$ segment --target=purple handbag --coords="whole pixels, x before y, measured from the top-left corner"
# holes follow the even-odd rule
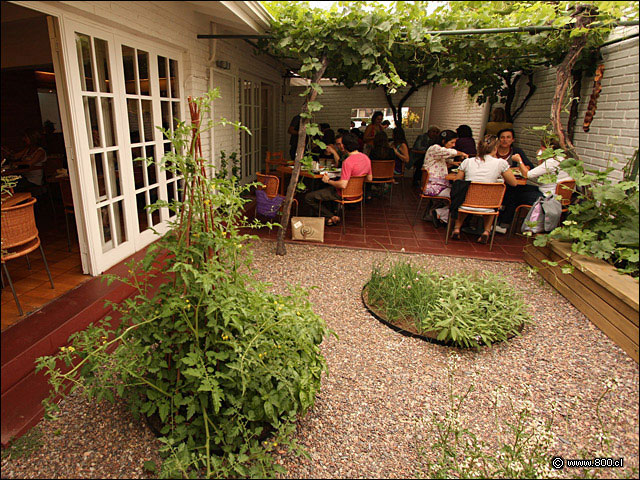
[[[269,198],[266,193],[262,190],[256,190],[256,213],[264,216],[270,218],[274,218],[278,211],[285,198],[284,196],[277,196],[273,198]]]

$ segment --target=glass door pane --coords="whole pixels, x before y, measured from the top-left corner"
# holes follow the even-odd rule
[[[114,95],[111,80],[113,76],[110,58],[110,46],[107,40],[77,31],[74,34],[79,71],[79,84],[89,151],[88,160],[93,180],[92,184],[94,191],[94,208],[97,215],[100,244],[102,253],[110,252],[129,240],[125,219],[124,198],[121,185],[119,158],[120,148],[118,144],[117,125],[114,107]]]

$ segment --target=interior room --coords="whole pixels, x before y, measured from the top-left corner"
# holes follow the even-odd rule
[[[47,15],[40,12],[2,1],[1,6],[1,79],[2,93],[1,114],[2,176],[18,175],[21,179],[27,172],[19,154],[25,147],[25,131],[34,132],[46,154],[46,160],[39,171],[42,172],[42,185],[27,184],[26,192],[36,199],[33,209],[37,231],[55,289],[51,285],[39,248],[25,255],[15,256],[4,253],[10,228],[5,229],[5,221],[9,221],[8,210],[10,202],[3,186],[2,213],[3,219],[2,330],[25,318],[31,313],[91,277],[82,273],[73,202],[68,177],[66,152],[53,61]],[[12,283],[21,308],[22,314],[10,289]]]

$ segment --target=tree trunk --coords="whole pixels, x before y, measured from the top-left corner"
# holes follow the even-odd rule
[[[300,174],[301,164],[306,142],[306,129],[309,119],[301,116],[300,126],[298,133],[298,143],[291,178],[287,190],[281,221],[281,226],[278,232],[276,250],[276,255],[285,255],[286,251],[284,239],[290,217],[291,206]],[[328,60],[325,54],[321,60],[322,66],[313,76],[311,82],[317,84],[322,77],[328,65]],[[312,87],[306,99],[302,109],[302,113],[308,113],[307,103],[314,101],[319,93]]]
[[[398,103],[397,107],[394,105],[393,100],[386,87],[384,88],[385,92],[385,96],[387,100],[388,104],[392,110],[395,124],[397,126],[402,126],[402,108],[408,99],[417,91],[422,87],[426,85],[426,83],[419,85],[411,85],[408,91],[403,96]]]
[[[577,70],[572,72],[572,81],[573,85],[572,90],[572,98],[569,116],[567,123],[567,137],[570,142],[573,143],[574,139],[575,126],[577,121],[580,98],[581,88],[582,70]]]
[[[512,105],[515,98],[516,90],[516,86],[518,82],[522,75],[522,72],[517,72],[514,78],[509,74],[502,77],[507,86],[507,93],[505,101],[505,108],[506,118],[507,122],[513,123],[514,118],[511,112]]]
[[[528,85],[529,90],[527,94],[521,103],[512,114],[512,118],[514,121],[522,111],[528,102],[535,92],[537,88],[533,82],[533,73],[529,73],[528,75],[527,87]]]
[[[566,94],[571,77],[571,72],[587,42],[587,34],[578,35],[573,38],[568,52],[557,70],[556,79],[556,86],[551,109],[551,121],[554,131],[558,138],[561,147],[573,158],[580,159],[571,140],[566,135],[561,120],[561,112],[563,107]],[[582,5],[576,6],[576,22],[574,28],[588,28],[595,18],[588,6]]]

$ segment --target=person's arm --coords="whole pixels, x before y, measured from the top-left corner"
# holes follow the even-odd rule
[[[398,146],[397,146],[395,150],[398,157],[403,163],[408,163],[409,161],[409,153],[408,148],[406,143],[403,143]]]
[[[371,124],[366,127],[364,134],[363,139],[364,143],[372,142],[375,136],[376,132],[373,124]]]
[[[527,172],[529,171],[530,167],[526,165],[522,158],[520,154],[516,153],[511,157],[514,162],[516,162],[517,166],[519,169],[524,178],[527,178]]]
[[[502,175],[506,183],[510,186],[517,186],[517,181],[513,173],[509,168],[502,173]]]
[[[516,154],[519,155],[520,158],[524,164],[524,165],[528,167],[528,169],[534,168],[534,167],[533,163],[529,160],[524,151],[518,147],[514,147],[514,155],[511,157],[514,158]]]
[[[338,189],[345,189],[348,183],[348,180],[342,180],[344,179],[336,180],[331,180],[328,175],[328,174],[325,173],[322,178],[322,181]]]
[[[332,155],[336,164],[339,162],[340,158],[340,157],[337,151],[332,145],[328,145],[325,151],[325,153],[330,154]]]
[[[25,165],[32,166],[41,163],[45,160],[46,153],[42,148],[38,148],[35,152],[28,156],[24,156],[20,159],[20,163]]]
[[[461,170],[458,170],[454,179],[454,181],[457,180],[464,180],[465,178],[465,172]]]

